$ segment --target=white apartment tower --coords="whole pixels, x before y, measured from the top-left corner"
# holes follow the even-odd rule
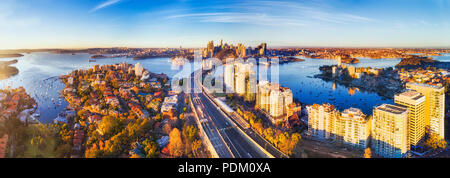
[[[403,93],[397,94],[394,99],[395,103],[407,107],[408,109],[408,136],[409,144],[415,146],[419,144],[422,140],[425,135],[425,110],[424,112],[425,104],[425,97],[421,94],[417,92],[413,91],[408,91]]]
[[[400,158],[405,156],[410,147],[409,147],[407,135],[408,135],[408,111],[406,107],[396,105],[384,104],[374,108],[373,112],[372,129],[371,140],[372,148],[375,153],[381,156],[389,158]]]
[[[425,126],[429,126],[430,132],[438,134],[441,138],[445,139],[445,129],[444,125],[445,111],[445,87],[441,86],[428,85],[424,84],[416,83],[407,83],[406,86],[407,89],[415,90],[425,96],[425,109],[424,107],[425,115]]]

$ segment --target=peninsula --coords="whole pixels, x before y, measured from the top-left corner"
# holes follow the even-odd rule
[[[0,54],[0,58],[11,58],[18,57],[22,57],[25,55],[19,54]]]
[[[12,67],[8,65],[14,64],[18,62],[18,60],[12,60],[10,61],[4,61],[0,62],[0,80],[6,79],[10,77],[18,74],[19,72],[19,71],[16,67]]]

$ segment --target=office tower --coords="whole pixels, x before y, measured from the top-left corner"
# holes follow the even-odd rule
[[[425,113],[424,109],[425,107],[425,97],[421,94],[417,92],[413,91],[408,91],[400,94],[395,95],[395,103],[404,106],[408,108],[408,139],[410,145],[417,146],[423,138],[425,134]]]
[[[384,104],[374,108],[373,112],[372,129],[372,138],[371,142],[372,144],[372,148],[376,154],[384,157],[395,158],[399,158],[404,156],[409,149],[408,138],[407,140],[408,130],[407,128],[408,124],[408,111],[406,107],[387,104]]]
[[[238,57],[242,58],[246,57],[247,53],[246,55],[246,47],[240,43],[239,43],[236,50],[236,54],[238,54]]]
[[[214,43],[213,41],[209,41],[207,45],[207,48],[206,57],[210,58],[214,56]]]
[[[406,83],[406,88],[409,89],[414,90],[420,93],[425,96],[425,126],[429,126],[431,133],[437,133],[440,137],[445,138],[444,124],[445,110],[445,87],[439,86],[430,85],[415,83]]]
[[[260,56],[265,56],[266,55],[267,43],[263,43],[260,45],[259,52]]]
[[[360,109],[354,108],[350,108],[343,111],[340,116],[335,125],[337,126],[335,136],[338,141],[339,142],[354,148],[360,149],[362,150],[368,147],[369,140],[371,132],[371,121]]]

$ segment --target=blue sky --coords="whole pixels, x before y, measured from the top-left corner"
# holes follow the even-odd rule
[[[0,49],[35,48],[69,48],[126,46],[131,47],[204,47],[209,40],[221,40],[232,43],[241,43],[252,46],[266,41],[270,47],[289,46],[324,46],[347,47],[450,47],[450,0],[313,0],[281,1],[211,0],[205,1],[191,0],[28,0],[0,0]]]

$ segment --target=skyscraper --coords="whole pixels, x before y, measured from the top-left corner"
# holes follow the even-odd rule
[[[265,56],[266,55],[267,43],[262,43],[259,47],[259,55],[261,56]]]
[[[420,93],[425,96],[425,126],[429,126],[431,133],[437,133],[440,137],[445,138],[444,122],[445,112],[445,87],[439,86],[429,85],[417,83],[410,83],[412,82],[406,84],[406,88],[409,89],[414,90]]]
[[[408,91],[403,93],[395,95],[395,103],[404,106],[408,108],[408,136],[409,144],[414,146],[418,145],[423,138],[425,134],[425,110],[424,112],[425,104],[425,97],[421,94],[417,92],[413,91]]]
[[[408,111],[406,107],[388,104],[384,104],[374,108],[373,112],[372,129],[372,148],[376,154],[384,157],[393,158],[399,158],[404,156],[409,149],[408,138],[407,139],[408,131],[407,127],[408,125]]]

